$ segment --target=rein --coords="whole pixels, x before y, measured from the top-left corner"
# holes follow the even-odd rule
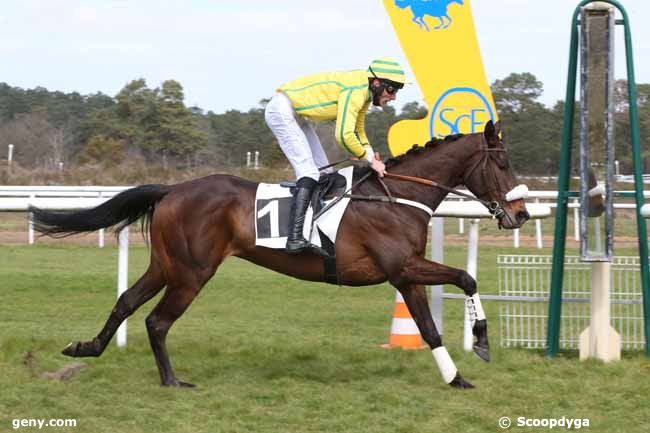
[[[495,218],[499,218],[505,212],[497,201],[488,201],[480,199],[474,196],[438,183],[430,180],[411,176],[401,175],[386,172],[385,176],[391,178],[418,183],[438,188],[453,193],[471,200],[476,201],[484,205],[493,216]]]
[[[498,201],[492,201],[484,200],[474,196],[431,180],[421,178],[412,176],[402,175],[386,172],[385,177],[417,183],[441,189],[480,203],[485,206],[490,214],[495,218],[500,218],[504,216],[510,218]],[[369,172],[346,192],[320,211],[314,218],[314,220],[321,215],[345,196],[355,199],[362,199],[376,201],[383,201],[395,203],[396,199],[392,197],[390,191],[384,183],[381,177],[378,178],[388,197],[380,197],[372,196],[368,197],[352,195],[349,194],[353,188],[367,179],[372,172]],[[505,152],[505,149],[499,148],[490,148],[484,145],[480,150],[483,151],[483,156],[472,168],[469,172],[468,177],[472,175],[476,169],[480,164],[482,174],[485,179],[487,168],[487,162],[490,152]],[[354,164],[358,162],[349,159],[345,159],[319,168],[319,171],[348,162]],[[495,178],[498,190],[498,178]],[[492,190],[487,190],[488,193]]]

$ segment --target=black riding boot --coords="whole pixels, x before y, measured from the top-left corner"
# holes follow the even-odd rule
[[[289,231],[286,246],[286,252],[290,254],[295,254],[301,252],[310,246],[310,242],[303,237],[303,229],[305,218],[305,214],[308,208],[314,189],[318,183],[314,180],[307,177],[303,177],[298,180],[296,185],[297,189],[296,193],[293,197],[290,212],[290,220]]]

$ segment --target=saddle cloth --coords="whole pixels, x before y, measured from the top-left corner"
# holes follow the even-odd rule
[[[255,215],[256,245],[276,249],[284,249],[286,244],[289,225],[289,217],[292,198],[291,189],[277,184],[260,183],[257,188],[255,202]],[[303,230],[304,237],[314,244],[322,248],[321,233],[334,245],[340,222],[349,203],[350,198],[343,198],[318,218],[312,228],[312,221],[314,213],[313,207],[315,199],[310,205],[305,216],[305,222]],[[346,185],[343,191],[347,191],[352,185],[354,167],[350,166],[338,171],[338,174],[344,176]],[[323,207],[328,205],[335,197],[326,197]]]

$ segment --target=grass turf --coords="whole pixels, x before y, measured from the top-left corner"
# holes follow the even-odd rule
[[[538,351],[499,348],[498,334],[498,303],[484,301],[490,325],[492,363],[487,364],[462,350],[462,302],[451,300],[445,303],[445,343],[460,372],[478,388],[470,391],[453,390],[442,382],[429,351],[381,350],[378,345],[387,342],[395,293],[389,285],[355,288],[308,283],[282,276],[235,258],[228,260],[170,332],[167,345],[179,379],[198,384],[196,389],[162,389],[144,327],[144,319],[158,298],[149,302],[128,320],[128,347],[118,350],[113,341],[101,358],[82,359],[88,366],[66,383],[40,379],[41,372],[55,370],[74,361],[59,354],[68,341],[91,339],[102,326],[115,301],[117,249],[67,245],[0,246],[0,432],[11,431],[13,418],[77,419],[76,428],[44,428],[43,431],[114,432],[497,432],[500,416],[536,418],[589,418],[589,432],[647,432],[646,420],[650,415],[650,361],[640,352],[624,352],[622,361],[608,366],[596,361],[579,362],[575,352],[566,352],[552,361]],[[480,293],[496,293],[496,254],[537,251],[481,246],[478,279]],[[130,250],[130,283],[136,280],[149,263],[146,247],[133,246]],[[447,247],[445,262],[464,268],[465,248]],[[545,431],[549,429],[512,427],[508,431]]]

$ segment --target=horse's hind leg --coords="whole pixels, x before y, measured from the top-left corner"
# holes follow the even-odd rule
[[[158,263],[153,258],[150,266],[143,276],[131,287],[121,295],[110,314],[103,328],[93,340],[84,342],[72,342],[61,352],[65,355],[73,357],[97,357],[101,355],[109,343],[121,323],[141,306],[159,292],[165,285],[165,280]]]
[[[166,346],[166,338],[169,330],[173,324],[186,310],[205,284],[214,273],[221,260],[216,260],[215,267],[207,271],[195,269],[176,263],[174,271],[171,275],[175,275],[174,280],[168,281],[168,286],[161,300],[146,319],[146,326],[150,342],[163,386],[193,387],[193,384],[180,381],[176,378],[171,364]]]

